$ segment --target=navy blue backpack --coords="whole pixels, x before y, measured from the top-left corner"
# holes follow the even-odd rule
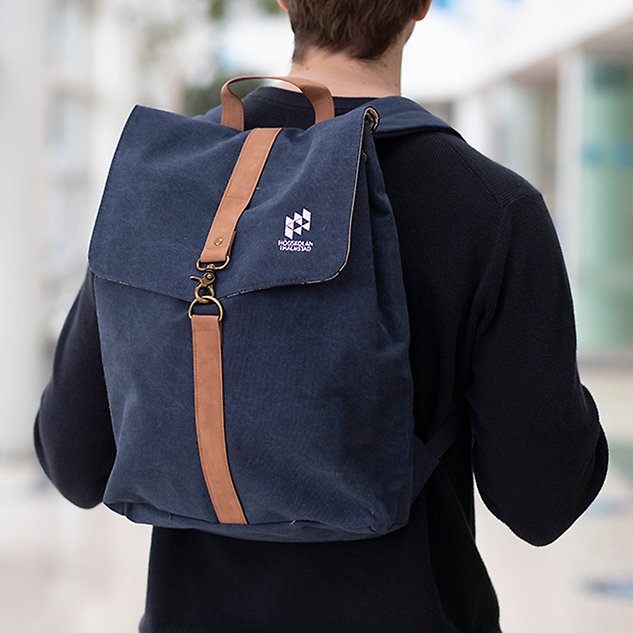
[[[90,241],[88,260],[92,271],[103,364],[117,453],[103,499],[105,505],[135,522],[175,528],[191,528],[242,539],[296,542],[364,539],[384,535],[407,524],[412,503],[460,429],[461,414],[434,421],[437,431],[426,444],[414,434],[413,383],[409,359],[410,332],[396,226],[377,157],[374,139],[434,128],[459,135],[449,125],[407,97],[380,97],[337,117],[328,87],[300,77],[270,77],[298,86],[315,107],[315,123],[308,128],[244,128],[243,103],[229,88],[234,81],[264,77],[237,77],[223,84],[221,106],[194,118],[136,104],[128,116],[113,157]]]

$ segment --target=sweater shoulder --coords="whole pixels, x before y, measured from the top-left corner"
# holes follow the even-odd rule
[[[470,170],[480,181],[497,203],[500,208],[504,209],[520,198],[527,195],[540,195],[540,191],[526,178],[511,168],[496,161],[473,147],[465,140],[451,134],[438,134],[441,138],[441,142],[450,148],[455,157],[463,163],[465,169]]]
[[[398,144],[397,149],[394,143],[392,151],[398,155],[399,161],[414,182],[433,183],[433,189],[447,202],[461,201],[465,204],[484,213],[499,216],[517,200],[525,196],[540,196],[540,191],[529,180],[511,168],[498,162],[475,148],[462,138],[453,134],[441,131],[421,131],[395,140]]]

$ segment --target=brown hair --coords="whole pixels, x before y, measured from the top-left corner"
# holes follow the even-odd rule
[[[295,45],[292,61],[300,63],[303,59],[308,48],[314,46],[334,52],[343,51],[357,59],[376,59],[388,49],[420,7],[422,0],[285,0],[292,29],[295,35]]]

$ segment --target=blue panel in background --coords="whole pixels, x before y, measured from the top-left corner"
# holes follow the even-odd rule
[[[615,441],[610,442],[609,451],[609,458],[612,466],[618,469],[619,473],[627,477],[630,483],[633,487],[633,443],[627,442],[620,442]]]
[[[600,579],[587,581],[584,586],[587,591],[604,595],[610,597],[633,601],[633,575],[628,577],[615,579]]]
[[[452,11],[464,4],[464,0],[436,0],[432,5],[443,10]],[[520,4],[525,0],[498,0],[499,4]]]

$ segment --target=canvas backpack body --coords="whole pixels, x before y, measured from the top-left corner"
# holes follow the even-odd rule
[[[243,131],[243,105],[229,88],[239,77],[222,86],[222,106],[193,118],[136,104],[127,119],[113,158],[90,241],[88,260],[92,271],[103,364],[117,453],[102,501],[110,508],[134,521],[163,527],[192,528],[243,539],[296,542],[363,539],[390,533],[408,522],[411,505],[458,431],[460,415],[451,414],[427,444],[414,434],[413,381],[409,360],[410,332],[395,220],[385,189],[373,137],[403,134],[427,128],[458,134],[449,125],[406,97],[380,97],[335,118],[331,94],[324,85],[296,77],[268,77],[290,81],[302,89],[315,108],[315,124],[307,128],[259,128]]]

